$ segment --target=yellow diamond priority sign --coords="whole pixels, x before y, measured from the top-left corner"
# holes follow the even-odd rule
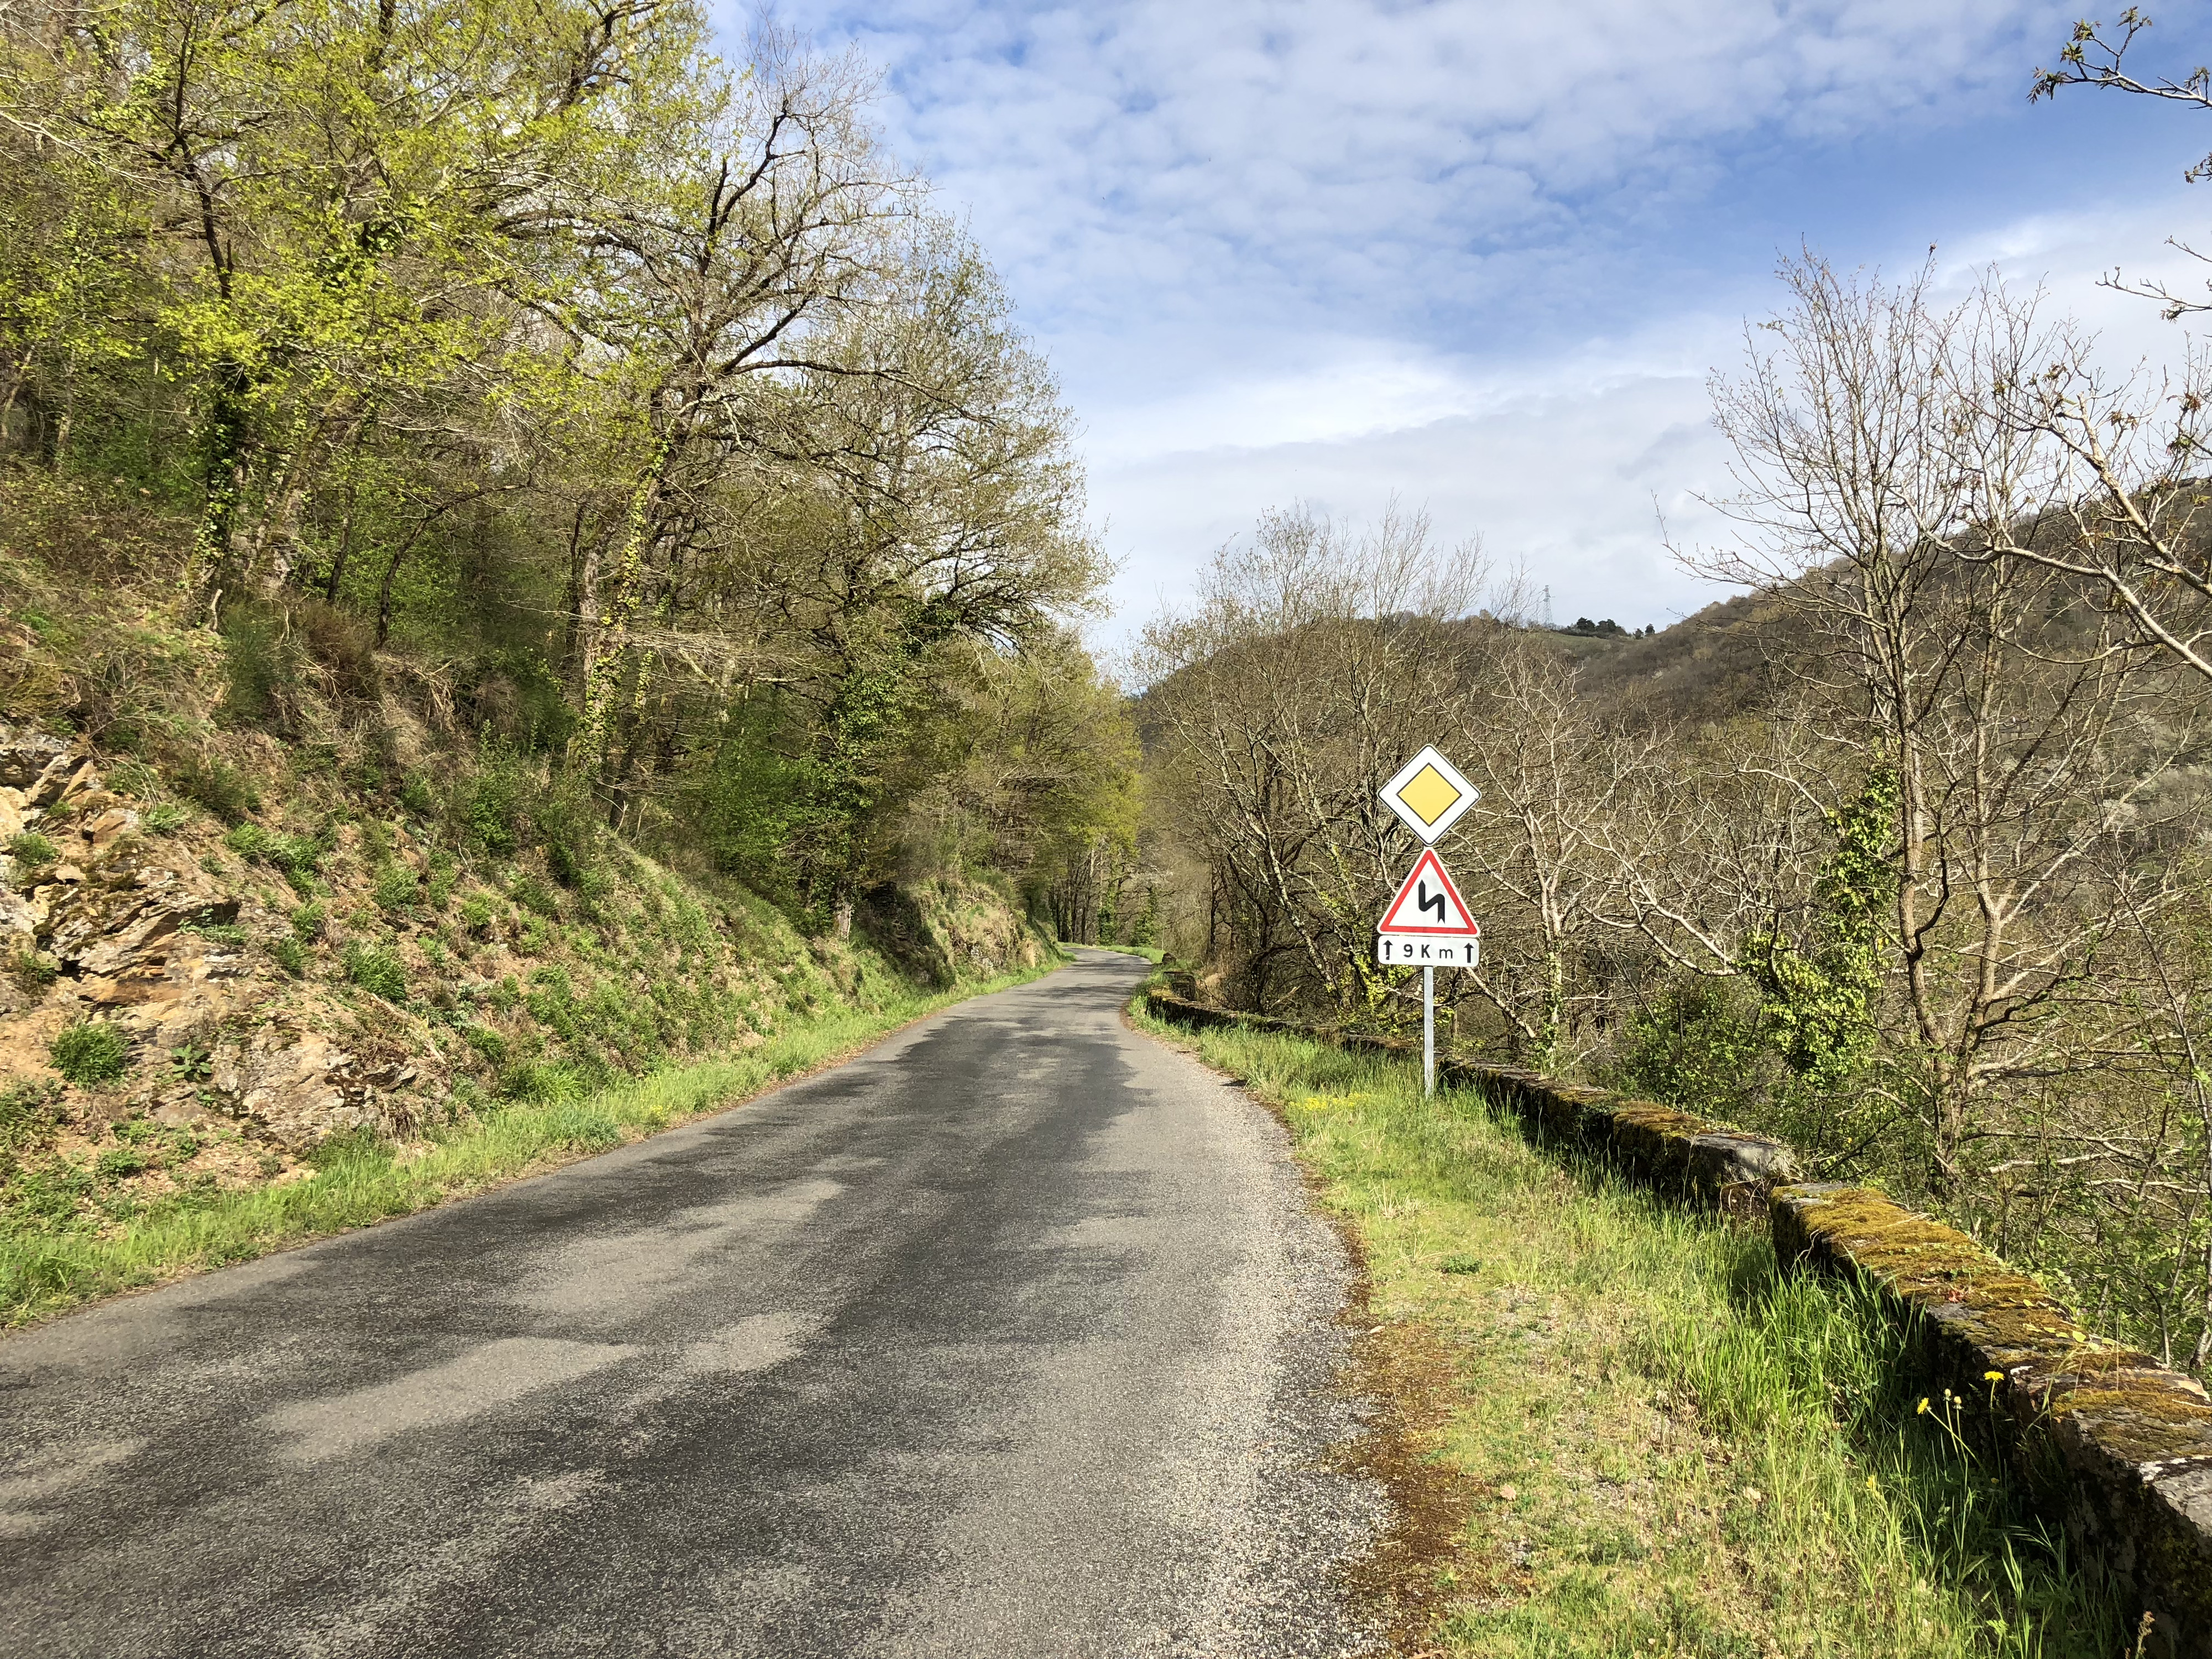
[[[1480,797],[1474,787],[1432,746],[1422,749],[1380,792],[1380,799],[1426,844],[1436,843]]]

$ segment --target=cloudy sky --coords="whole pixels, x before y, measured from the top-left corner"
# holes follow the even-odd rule
[[[1706,375],[1735,359],[1745,319],[1772,309],[1776,258],[1805,241],[1841,264],[1908,269],[1936,246],[1948,281],[1989,260],[2095,324],[2116,356],[2173,353],[2180,331],[2096,283],[2112,265],[2193,279],[2164,239],[2212,228],[2212,185],[2183,185],[2183,168],[2212,147],[2212,115],[2080,88],[2030,107],[2032,71],[2056,58],[2078,6],[1991,0],[1371,0],[782,1],[776,15],[827,50],[855,45],[883,70],[882,123],[988,251],[1084,424],[1095,516],[1120,567],[1107,644],[1185,591],[1195,563],[1266,507],[1301,499],[1356,523],[1395,496],[1552,587],[1555,613],[1665,623],[1717,596],[1673,567],[1660,540],[1712,533],[1695,496],[1725,488],[1724,456],[1707,420]],[[2212,55],[2212,18],[2202,3],[2165,7],[2141,57],[2179,74]]]

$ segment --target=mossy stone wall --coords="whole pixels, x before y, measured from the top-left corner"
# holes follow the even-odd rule
[[[1476,1089],[1516,1114],[1536,1141],[1589,1150],[1648,1186],[1766,1225],[1784,1263],[1862,1278],[1913,1335],[1914,1353],[1929,1383],[1990,1407],[1964,1420],[1984,1422],[1996,1451],[2016,1461],[2084,1558],[2097,1561],[2154,1620],[2150,1651],[2176,1659],[2212,1659],[2212,1401],[2197,1382],[2142,1353],[2094,1335],[2041,1283],[2010,1267],[1963,1233],[1861,1188],[1806,1182],[1789,1146],[1665,1106],[1509,1068],[1453,1060],[1439,1065],[1441,1081]],[[1419,1059],[1416,1043],[1220,1010],[1165,991],[1150,992],[1153,1016],[1194,1030],[1231,1025],[1285,1031],[1358,1050]]]

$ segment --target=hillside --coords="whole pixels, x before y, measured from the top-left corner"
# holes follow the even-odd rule
[[[863,893],[849,937],[822,936],[678,843],[651,849],[610,831],[545,753],[454,716],[450,676],[418,659],[363,649],[341,615],[307,603],[272,613],[285,633],[240,641],[179,623],[173,584],[179,526],[131,502],[18,475],[0,498],[0,1235],[111,1235],[150,1216],[310,1176],[340,1146],[423,1147],[520,1103],[572,1099],[668,1061],[754,1048],[784,1030],[1043,963],[1054,949],[993,886],[949,872]],[[257,686],[260,648],[288,664],[280,682]]]

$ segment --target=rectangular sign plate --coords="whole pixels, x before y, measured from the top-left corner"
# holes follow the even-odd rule
[[[1479,964],[1480,936],[1466,936],[1440,939],[1431,936],[1382,933],[1376,937],[1376,959],[1382,965],[1472,968]]]

